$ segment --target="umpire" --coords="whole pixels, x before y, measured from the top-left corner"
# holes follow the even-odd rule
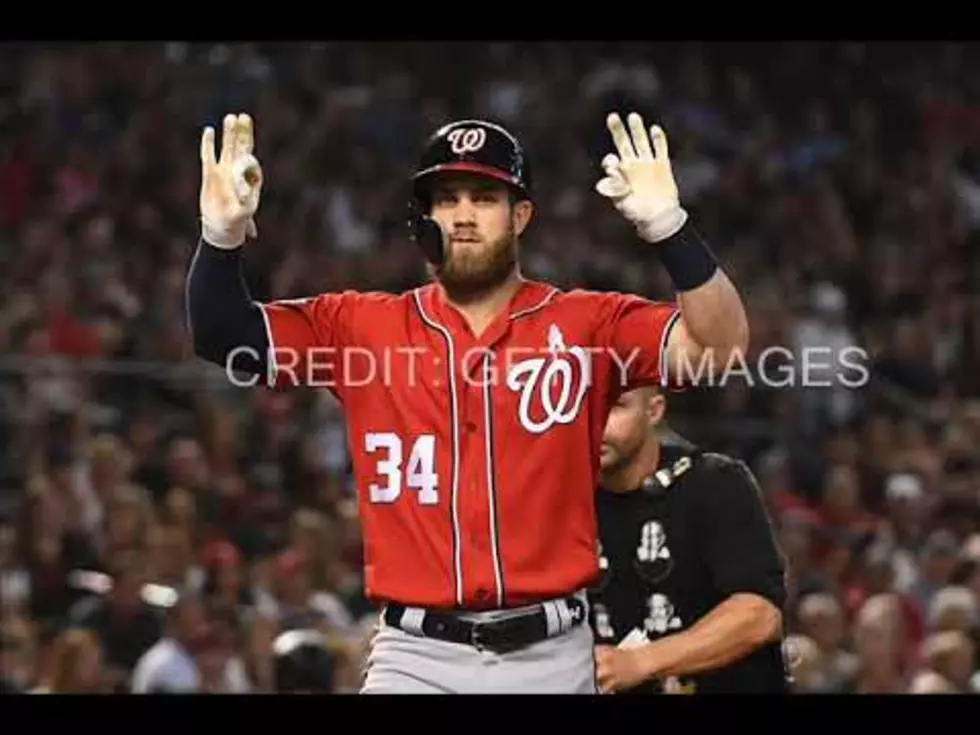
[[[782,650],[783,627],[782,610],[785,598],[784,566],[753,475],[742,462],[720,454],[707,453],[685,442],[660,440],[658,429],[665,410],[665,398],[656,387],[646,387],[624,394],[611,411],[602,444],[600,484],[597,501],[602,577],[591,593],[592,624],[596,635],[597,680],[601,693],[789,693]]]

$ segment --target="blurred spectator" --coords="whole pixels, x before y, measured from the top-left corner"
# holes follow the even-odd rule
[[[934,671],[926,670],[919,673],[914,677],[909,689],[909,693],[914,694],[950,694],[955,693],[955,689],[951,683],[940,674]]]
[[[0,690],[9,693],[25,693],[32,689],[38,678],[38,644],[35,638],[33,627],[24,617],[8,614],[3,617],[0,623]]]
[[[125,552],[112,559],[112,577],[104,594],[94,594],[81,599],[67,614],[70,625],[88,629],[94,632],[104,649],[107,672],[115,689],[123,688],[133,668],[142,655],[162,636],[161,612],[144,598],[146,575],[145,561],[139,552]]]
[[[335,598],[321,593],[313,588],[312,560],[297,550],[290,549],[283,552],[276,558],[271,589],[263,596],[260,608],[262,614],[278,622],[282,630],[295,629],[318,629],[326,633],[335,627],[348,628],[351,623],[349,613],[334,604]]]
[[[910,593],[914,596],[922,610],[929,610],[936,594],[949,583],[957,562],[958,545],[954,536],[946,530],[938,530],[929,535],[922,547],[918,565],[919,573],[916,581],[911,587]]]
[[[907,691],[905,650],[907,646],[901,612],[894,598],[887,595],[880,595],[868,599],[861,608],[854,626],[854,645],[858,660],[855,674],[846,686],[845,692],[859,694],[896,694]]]
[[[235,641],[229,629],[219,623],[207,622],[189,642],[190,650],[193,654],[196,666],[199,673],[199,694],[243,694],[248,692],[250,688],[245,676],[243,665],[235,650]]]
[[[928,620],[929,630],[937,632],[956,631],[969,634],[975,631],[980,624],[980,606],[971,591],[966,587],[949,586],[938,591],[928,609]]]
[[[829,593],[814,593],[803,600],[798,608],[797,617],[800,632],[812,649],[807,651],[808,666],[823,693],[842,692],[846,684],[856,675],[857,659],[847,648],[847,628],[843,610],[837,599]],[[818,686],[811,682],[810,687]]]
[[[184,594],[168,611],[163,637],[143,654],[133,669],[131,691],[135,694],[185,694],[209,691],[225,693],[242,693],[248,690],[248,683],[245,679],[243,665],[233,655],[230,641],[225,640],[219,627],[209,620],[202,602],[192,594]]]
[[[832,691],[832,687],[826,680],[826,670],[821,663],[821,653],[816,643],[810,638],[802,634],[789,634],[784,641],[784,652],[791,674],[793,692],[799,694],[815,694],[828,693]]]
[[[228,541],[219,540],[211,543],[203,551],[202,568],[201,593],[212,614],[236,625],[238,621],[246,620],[253,612],[256,594],[244,576],[242,558],[236,547]]]
[[[199,631],[206,624],[203,608],[198,600],[190,595],[182,595],[168,611],[162,637],[138,658],[131,675],[131,691],[136,694],[169,693],[193,693],[199,690],[200,675],[191,652],[192,644]]]
[[[64,631],[54,641],[50,674],[40,681],[40,686],[33,692],[52,694],[90,694],[109,693],[113,687],[113,679],[103,667],[103,656],[98,633],[84,628],[72,628]]]
[[[975,646],[968,636],[959,631],[950,630],[933,634],[924,642],[923,655],[925,665],[944,679],[954,691],[961,693],[969,693],[971,677],[974,671]]]
[[[203,585],[204,570],[195,563],[192,540],[178,524],[164,520],[155,522],[149,529],[145,540],[147,559],[147,574],[149,581],[176,589],[191,588],[199,588]]]
[[[26,612],[31,592],[31,578],[29,572],[21,565],[20,560],[17,527],[9,525],[0,525],[0,620],[10,615]]]
[[[961,557],[951,575],[950,580],[953,585],[964,587],[970,590],[975,600],[980,600],[980,559],[972,558],[969,555],[970,551],[967,547],[963,552]]]

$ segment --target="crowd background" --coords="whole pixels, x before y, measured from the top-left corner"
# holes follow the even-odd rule
[[[751,316],[753,352],[742,376],[718,390],[681,393],[671,400],[670,424],[688,438],[747,459],[756,472],[791,568],[788,624],[799,692],[976,692],[980,687],[980,295],[980,80],[976,44],[487,44],[419,43],[6,45],[0,53],[0,681],[21,692],[146,691],[151,659],[167,659],[194,692],[269,692],[271,643],[278,630],[320,626],[338,657],[338,691],[354,691],[375,612],[361,594],[359,529],[341,415],[326,392],[238,389],[190,356],[183,301],[184,277],[196,242],[200,131],[230,110],[252,113],[267,181],[258,220],[260,237],[248,245],[248,280],[256,299],[300,296],[348,286],[401,290],[425,277],[403,231],[408,177],[423,136],[453,116],[489,116],[513,128],[533,155],[539,204],[523,250],[524,273],[569,285],[671,296],[665,272],[593,189],[607,143],[606,112],[637,110],[666,128],[682,199],[741,289]]]

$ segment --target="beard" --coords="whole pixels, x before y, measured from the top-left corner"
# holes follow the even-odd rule
[[[603,473],[615,473],[629,465],[639,453],[642,448],[644,440],[641,434],[639,437],[629,442],[615,441],[606,440],[602,448],[603,452],[600,461],[600,468]]]
[[[446,261],[440,269],[429,265],[430,275],[440,281],[453,300],[462,301],[470,300],[491,291],[506,281],[513,273],[517,265],[517,238],[512,226],[502,237],[481,247],[474,243],[463,244],[451,243]]]
[[[613,445],[604,445],[600,457],[600,470],[604,473],[611,473],[615,472],[625,465],[628,461],[628,457],[624,457],[619,448]]]

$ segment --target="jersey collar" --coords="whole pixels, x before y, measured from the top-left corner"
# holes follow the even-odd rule
[[[534,280],[522,279],[518,288],[508,303],[505,310],[488,330],[481,341],[494,337],[495,333],[501,333],[505,331],[510,322],[530,315],[548,306],[560,291],[557,287]],[[436,322],[450,329],[455,333],[468,332],[465,321],[460,313],[446,298],[445,293],[438,283],[432,282],[420,288],[419,295],[424,308]]]

